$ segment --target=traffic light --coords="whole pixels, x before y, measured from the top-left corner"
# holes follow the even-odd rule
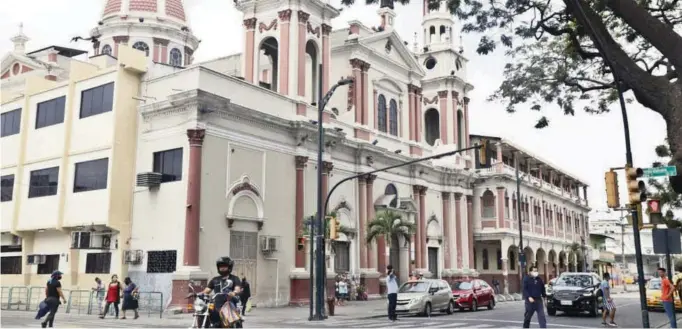
[[[619,208],[620,206],[619,199],[619,195],[617,173],[612,170],[605,173],[606,190],[607,198],[607,204],[608,208]]]
[[[654,199],[652,199],[647,201],[647,212],[649,216],[650,222],[650,224],[663,224],[663,218],[661,208],[660,200]]]
[[[629,198],[629,203],[632,205],[636,205],[647,200],[646,191],[646,187],[644,181],[638,181],[637,179],[643,176],[643,170],[640,168],[636,168],[626,167],[625,169],[628,192]]]
[[[298,237],[297,240],[297,247],[298,251],[300,251],[304,250],[305,246],[305,238],[303,237]]]
[[[330,216],[329,218],[328,216],[329,233],[330,231],[329,238],[330,240],[334,240],[338,239],[338,223],[335,218]]]

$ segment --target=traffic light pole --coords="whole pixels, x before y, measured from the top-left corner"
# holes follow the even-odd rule
[[[573,11],[579,24],[584,26],[588,31],[594,44],[603,58],[605,63],[611,70],[618,93],[619,100],[623,121],[625,142],[626,154],[626,163],[628,167],[632,167],[633,163],[633,158],[631,148],[629,126],[625,102],[623,96],[623,84],[618,75],[618,71],[614,67],[610,54],[604,51],[603,42],[600,35],[596,33],[596,30],[584,10],[582,1],[578,0],[572,0],[567,3],[569,11]],[[635,242],[636,262],[637,266],[640,304],[643,328],[649,328],[650,326],[647,308],[643,265],[639,227],[638,221],[643,219],[638,217],[636,204],[630,204],[630,210],[633,220],[633,234]]]

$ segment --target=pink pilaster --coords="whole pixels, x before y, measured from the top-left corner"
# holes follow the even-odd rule
[[[278,85],[280,93],[284,95],[289,95],[289,91],[290,47],[290,35],[291,31],[290,26],[290,21],[292,12],[291,9],[287,9],[278,12],[278,16],[280,21],[280,38],[279,43],[280,51],[279,56],[280,60],[279,67],[279,71],[277,74],[279,78]]]
[[[409,140],[413,142],[415,134],[414,109],[414,98],[415,100],[414,87],[410,85],[408,87],[409,91],[408,96],[408,116],[409,136]]]
[[[444,244],[444,263],[446,270],[451,268],[451,258],[450,254],[451,252],[451,248],[450,244],[451,238],[450,226],[451,220],[450,215],[451,201],[450,192],[442,192],[442,216],[443,220]]]
[[[451,94],[452,100],[452,104],[453,126],[453,143],[458,144],[459,137],[458,124],[459,126],[458,119],[457,110],[458,104],[458,92],[452,90]],[[457,148],[462,148],[462,145],[457,145]]]
[[[255,27],[257,22],[257,18],[250,18],[243,21],[245,29],[245,47],[244,56],[245,66],[244,79],[248,82],[253,83],[254,79],[254,70],[255,60],[254,56],[255,38]],[[188,60],[186,57],[185,61],[187,65]]]
[[[448,91],[438,91],[440,111],[440,139],[443,144],[448,144],[447,115],[447,97]]]
[[[323,93],[326,93],[329,89],[330,85],[329,85],[331,65],[331,59],[330,40],[329,40],[332,27],[326,24],[321,24],[322,34],[322,62],[323,66],[322,71],[322,77]]]
[[[463,98],[464,105],[464,109],[463,118],[465,121],[464,129],[465,128],[464,142],[467,148],[470,147],[469,126],[468,105],[470,100],[467,96]],[[470,150],[469,153],[470,156],[473,160],[473,150]],[[469,166],[469,168],[473,167],[471,159],[469,162],[468,160]]]
[[[378,92],[375,88],[373,91],[373,101],[374,125],[374,129],[378,129],[378,123],[379,119],[378,114],[379,116],[378,105]],[[388,121],[386,121],[387,123],[387,128],[388,126]],[[388,132],[391,129],[387,129]],[[385,112],[388,113],[388,112],[389,111]]]
[[[504,187],[497,187],[497,198],[496,202],[497,206],[497,210],[498,228],[504,228],[505,226],[505,212]]]
[[[306,79],[305,74],[305,59],[306,59],[305,55],[307,24],[310,14],[300,10],[298,12],[298,62],[297,74],[298,88],[298,96],[305,96],[305,83]]]
[[[296,184],[295,207],[295,216],[296,236],[299,236],[303,230],[303,222],[305,201],[304,196],[305,195],[304,190],[305,186],[304,179],[304,169],[308,160],[308,157],[302,156],[295,156],[296,174]],[[296,254],[295,255],[295,264],[296,268],[305,268],[306,263],[305,258],[306,254],[305,250],[298,250],[298,241],[295,241]]]
[[[473,215],[472,196],[466,196],[467,204],[467,227],[468,235],[467,233],[469,261],[470,268],[474,269],[474,248]]]
[[[462,253],[463,249],[463,229],[461,211],[461,201],[462,193],[455,193],[455,224],[456,230],[455,234],[456,238],[457,267],[460,270],[463,266],[463,257]]]
[[[205,129],[188,129],[187,134],[189,141],[189,160],[187,184],[187,201],[184,236],[184,243],[183,264],[186,266],[199,266],[199,244],[201,187],[202,146],[205,135]]]
[[[375,215],[374,203],[373,192],[373,183],[377,176],[375,175],[368,175],[366,178],[366,186],[367,190],[366,195],[367,200],[366,203],[366,213],[367,211],[366,221],[369,223],[374,219]],[[367,251],[368,267],[371,269],[377,269],[377,263],[375,259],[372,255],[373,251],[374,252],[372,244],[368,244]]]
[[[417,222],[415,236],[415,268],[422,268],[422,244],[424,243],[422,240],[423,228],[422,224],[421,211],[421,204],[420,191],[422,187],[414,184],[413,189],[413,198],[418,207]]]
[[[362,125],[368,125],[368,116],[369,112],[368,103],[368,71],[370,68],[370,64],[365,62],[362,67],[362,98],[363,116]]]
[[[352,84],[352,88],[354,88],[353,99],[354,108],[355,112],[355,122],[361,125],[362,121],[362,108],[361,104],[362,94],[361,95],[362,86],[361,71],[363,62],[358,59],[351,59],[350,62],[352,69],[353,76],[355,83]]]
[[[367,268],[367,256],[368,256],[366,244],[366,232],[367,228],[366,213],[366,183],[365,176],[363,176],[358,178],[358,199],[359,227],[359,233],[360,261],[360,268]]]
[[[417,103],[416,107],[417,111],[416,115],[417,119],[417,131],[416,140],[417,142],[421,142],[422,138],[423,120],[423,113],[422,109],[423,101],[423,97],[421,88],[417,90],[416,97],[416,103]]]

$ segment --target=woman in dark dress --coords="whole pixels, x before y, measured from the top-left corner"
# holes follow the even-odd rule
[[[134,314],[134,319],[139,318],[138,309],[138,287],[132,281],[128,276],[123,280],[126,286],[123,290],[123,304],[122,308],[123,314],[122,319],[126,319],[126,310],[133,310],[135,315]]]

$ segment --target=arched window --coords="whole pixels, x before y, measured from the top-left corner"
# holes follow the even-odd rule
[[[385,189],[384,195],[390,196],[394,196],[391,200],[389,204],[389,207],[393,208],[397,208],[398,206],[398,195],[397,188],[392,184],[388,184]]]
[[[488,250],[486,249],[485,248],[482,252],[482,259],[483,265],[482,263],[483,269],[484,270],[488,270],[489,268]]]
[[[457,110],[457,132],[458,136],[456,136],[457,147],[459,148],[463,148],[465,146],[463,140],[463,136],[465,135],[464,128],[464,121],[463,114],[461,110]]]
[[[482,209],[481,208],[483,218],[494,218],[495,216],[495,197],[492,191],[488,190],[486,190],[481,197]]]
[[[429,145],[433,146],[436,140],[440,138],[440,122],[439,124],[440,119],[439,114],[437,110],[432,108],[432,109],[427,110],[424,116],[425,136],[425,140]]]
[[[377,122],[377,126],[379,131],[383,132],[387,132],[387,124],[386,120],[387,108],[386,99],[383,95],[379,95],[378,99]]]
[[[104,45],[101,50],[101,54],[106,54],[111,55],[112,53],[112,49],[110,45]]]
[[[139,41],[137,42],[135,42],[132,48],[138,50],[145,52],[145,56],[149,57],[149,48],[147,44],[143,42]]]
[[[170,52],[170,58],[169,65],[177,67],[181,67],[183,65],[182,58],[182,53],[179,49],[175,48],[172,48]]]
[[[398,136],[398,112],[397,103],[395,99],[391,99],[389,108],[389,132],[391,135]]]

